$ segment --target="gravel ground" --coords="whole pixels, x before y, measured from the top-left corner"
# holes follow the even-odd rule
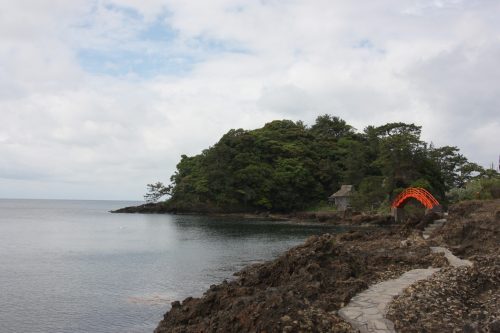
[[[455,255],[469,259],[474,263],[473,267],[446,267],[429,279],[420,282],[410,287],[389,306],[388,318],[394,321],[396,330],[400,332],[490,332],[500,333],[500,200],[488,200],[486,201],[469,201],[457,204],[450,207],[447,223],[432,234],[429,244],[444,246],[452,250]]]
[[[396,298],[390,305],[387,317],[394,322],[396,330],[402,332],[500,332],[500,256],[491,256],[479,256],[471,258],[474,263],[473,267],[444,268],[429,279],[418,282],[405,290],[404,294]]]

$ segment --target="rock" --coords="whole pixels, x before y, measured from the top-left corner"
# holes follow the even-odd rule
[[[158,203],[149,203],[137,206],[132,206],[123,208],[116,210],[110,212],[114,213],[132,213],[151,214],[174,213],[176,213],[170,209],[166,207],[164,202],[160,202]]]
[[[392,302],[389,308],[387,317],[395,323],[396,330],[411,332],[431,331],[435,332],[458,331],[459,327],[463,332],[483,332],[478,328],[492,326],[500,314],[500,253],[495,255],[476,256],[473,267],[462,266],[458,267],[446,267],[428,279],[414,284]]]
[[[498,253],[500,241],[500,224],[495,216],[496,212],[500,207],[500,200],[466,201],[450,206],[450,214],[447,219],[447,223],[443,225],[440,229],[436,230],[433,235],[438,242],[442,242],[448,244],[450,249],[457,248],[456,253],[464,257],[476,254]]]
[[[500,319],[498,319],[496,320],[491,322],[489,326],[489,329],[491,333],[500,333]]]
[[[406,239],[400,242],[400,244],[401,247],[406,247],[410,245],[411,243],[412,242],[408,239]]]
[[[289,322],[291,319],[291,317],[287,315],[286,315],[282,317],[281,316],[281,321],[285,322]]]
[[[500,307],[499,225],[494,216],[500,204],[498,200],[473,204],[457,205],[456,211],[466,212],[466,218],[450,213],[447,223],[437,231],[438,235],[431,242],[442,242],[456,254],[460,252],[474,262],[474,267],[449,268],[443,254],[431,253],[428,244],[418,236],[418,232],[405,226],[352,231],[335,235],[326,234],[308,238],[305,243],[293,248],[274,260],[265,263],[248,266],[236,274],[235,280],[213,286],[200,298],[188,298],[181,304],[175,301],[156,329],[155,333],[178,332],[331,332],[353,333],[352,327],[337,315],[337,311],[353,297],[373,284],[400,276],[405,272],[416,268],[445,267],[432,278],[411,286],[390,305],[389,314],[399,332],[448,332],[490,328],[488,332],[498,332]],[[362,221],[358,214],[353,220]]]

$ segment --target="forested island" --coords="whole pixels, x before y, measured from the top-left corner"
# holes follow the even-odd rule
[[[166,186],[161,183],[148,184],[149,192],[145,197],[150,203],[135,209],[129,207],[128,212],[193,212],[197,213],[268,212],[287,212],[319,209],[325,206],[327,198],[343,184],[352,184],[356,190],[351,200],[354,210],[374,212],[387,210],[392,199],[405,188],[412,186],[426,188],[443,204],[465,198],[492,197],[499,187],[494,185],[497,172],[469,161],[456,147],[450,146],[437,147],[421,140],[421,127],[414,124],[390,123],[380,126],[369,126],[360,132],[337,116],[323,115],[318,117],[311,127],[300,121],[275,120],[255,130],[231,129],[214,145],[191,157],[182,155],[170,185]],[[163,195],[169,195],[168,201],[153,204]],[[477,192],[478,187],[486,190]]]
[[[246,267],[235,274],[235,278],[210,287],[202,296],[173,302],[154,332],[333,332],[352,333],[361,331],[374,332],[500,332],[500,326],[500,265],[498,245],[500,241],[500,174],[492,168],[485,169],[462,155],[456,146],[437,147],[421,140],[421,127],[414,124],[396,123],[367,127],[360,132],[336,116],[322,115],[311,126],[289,120],[275,120],[255,130],[232,129],[215,144],[198,155],[190,157],[183,155],[168,187],[159,182],[149,185],[145,205],[121,209],[116,212],[163,213],[284,213],[302,217],[312,212],[317,219],[327,224],[368,225],[372,227],[348,229],[344,232],[311,237],[302,245],[292,248],[274,260]],[[431,211],[427,214],[415,214],[397,223],[387,214],[392,200],[407,187],[416,187],[430,191],[448,211],[449,215]],[[333,209],[325,200],[346,183],[356,188],[350,199],[352,214],[326,215],[320,220],[318,213]],[[168,194],[168,201],[156,202]]]

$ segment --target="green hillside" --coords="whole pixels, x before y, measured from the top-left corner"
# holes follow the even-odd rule
[[[251,130],[233,129],[228,132],[214,145],[195,156],[182,156],[167,191],[172,196],[166,203],[169,209],[186,211],[229,212],[246,212],[265,211],[286,212],[305,209],[321,204],[343,184],[353,184],[357,190],[354,203],[358,209],[376,208],[386,203],[404,188],[411,186],[420,186],[428,189],[440,200],[445,200],[445,194],[449,189],[462,186],[475,175],[486,172],[479,166],[467,160],[455,146],[436,147],[421,140],[421,127],[413,124],[391,123],[376,127],[370,126],[359,132],[339,117],[324,115],[317,118],[315,124],[311,126],[288,120],[278,120],[265,124],[262,128]]]

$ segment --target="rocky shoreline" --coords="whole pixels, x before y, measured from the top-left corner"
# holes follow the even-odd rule
[[[347,304],[352,297],[376,283],[401,276],[405,272],[415,268],[446,267],[431,278],[411,286],[390,305],[389,317],[393,320],[398,331],[407,332],[498,332],[500,305],[499,301],[500,275],[499,267],[500,221],[500,200],[466,202],[450,208],[450,222],[435,231],[431,238],[426,241],[421,236],[421,222],[387,229],[353,231],[335,235],[326,234],[309,238],[305,244],[291,249],[273,261],[250,266],[237,273],[235,280],[212,286],[201,298],[188,298],[181,302],[175,301],[156,329],[155,333],[172,332],[354,332],[353,328],[338,315],[338,310]],[[430,250],[431,245],[446,245],[455,253],[469,258],[474,264],[474,268],[445,268],[449,265],[443,255]]]
[[[216,212],[180,210],[170,208],[162,202],[159,203],[149,203],[137,206],[126,207],[112,211],[110,213],[125,213],[132,214],[136,213],[145,214],[171,214],[202,215],[251,219],[258,219],[272,221],[288,221],[296,223],[319,223],[331,225],[390,225],[392,221],[391,215],[377,215],[363,214],[354,212],[320,211],[303,211],[288,213],[280,213],[258,212],[251,213],[247,212]]]
[[[130,213],[151,214],[157,214],[176,213],[176,211],[169,208],[162,202],[158,203],[148,203],[136,206],[130,206],[111,211],[111,213]]]

